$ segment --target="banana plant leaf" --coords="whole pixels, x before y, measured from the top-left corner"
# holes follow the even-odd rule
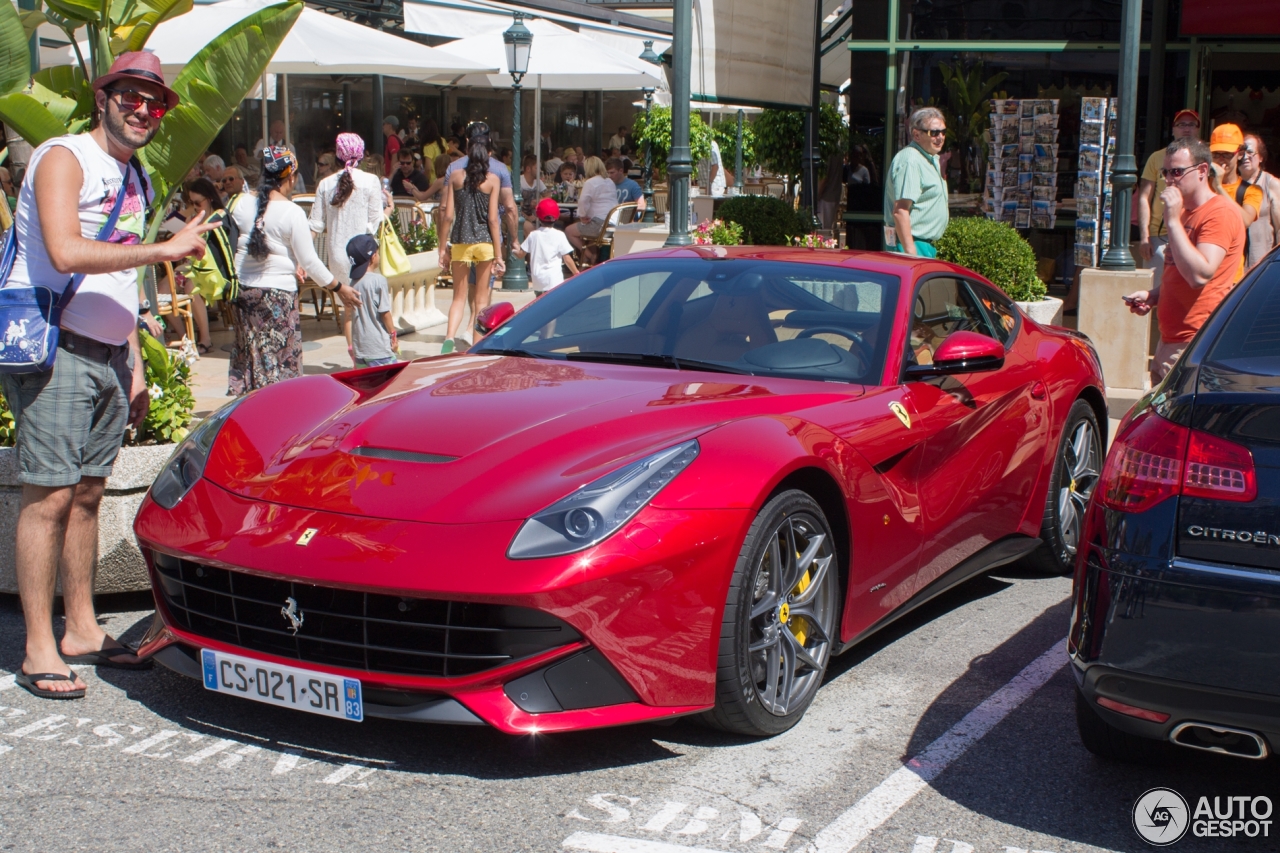
[[[230,120],[241,101],[261,75],[272,57],[302,11],[303,3],[291,1],[267,7],[237,22],[210,42],[193,57],[170,86],[181,96],[181,103],[166,115],[156,136],[144,151],[144,159],[158,185],[156,194],[162,196],[180,181],[225,124]]]
[[[103,4],[97,0],[44,0],[49,8],[64,18],[83,24],[100,24],[103,19]]]
[[[112,49],[115,54],[142,50],[155,26],[167,20],[184,14],[192,9],[193,0],[113,0],[110,15],[113,27],[111,43]]]
[[[30,73],[30,57],[28,49],[28,38],[18,12],[12,3],[2,3],[0,7],[0,95],[7,94],[18,91],[25,87]]]
[[[94,107],[94,97],[92,89],[78,66],[62,65],[42,69],[33,75],[30,93],[35,99],[43,103],[53,116],[69,128],[78,119],[88,120]]]
[[[46,23],[48,19],[43,11],[37,10],[25,10],[19,12],[19,17],[22,23],[27,38],[30,39],[35,33],[37,29],[41,24]]]
[[[31,95],[23,92],[16,92],[0,97],[0,117],[6,126],[14,130],[33,146],[38,146],[48,139],[68,133],[68,126],[62,122],[43,104]]]

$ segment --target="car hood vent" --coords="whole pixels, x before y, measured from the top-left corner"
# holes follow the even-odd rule
[[[411,451],[365,446],[361,446],[348,451],[353,455],[365,457],[417,463],[440,464],[456,461],[459,457],[454,456]]]

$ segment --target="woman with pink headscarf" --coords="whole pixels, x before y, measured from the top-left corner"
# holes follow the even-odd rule
[[[348,241],[358,234],[375,234],[384,216],[384,208],[381,183],[378,177],[357,168],[365,153],[363,138],[353,133],[342,133],[337,136],[335,154],[343,169],[321,180],[317,186],[310,216],[311,231],[325,234],[328,266],[336,279],[345,284],[350,283],[350,266],[346,250]]]

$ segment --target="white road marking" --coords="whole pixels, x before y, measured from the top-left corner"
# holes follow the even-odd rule
[[[795,830],[801,825],[802,820],[792,817],[787,817],[778,821],[776,828],[773,828],[768,837],[763,843],[765,847],[781,850],[785,848]],[[740,814],[740,820],[738,840],[740,844],[744,844],[752,840],[762,833],[767,827],[763,825],[761,820],[755,813],[743,810]],[[729,829],[721,840],[727,839],[733,831]]]
[[[648,831],[661,832],[688,806],[684,803],[672,802],[666,802],[663,807],[641,828]]]
[[[809,853],[849,853],[913,798],[952,763],[1039,689],[1067,663],[1064,639],[1049,649],[927,747],[817,834],[807,849]]]
[[[163,730],[158,733],[141,741],[123,749],[122,752],[126,754],[139,754],[179,736],[180,732],[171,730]]]
[[[333,772],[322,781],[323,784],[334,785],[342,784],[347,787],[367,788],[368,783],[360,782],[358,784],[345,782],[348,778],[355,777],[355,781],[366,778],[377,770],[361,763],[349,763],[342,766]]]
[[[223,757],[217,766],[223,769],[229,769],[242,761],[244,757],[249,756],[261,751],[262,747],[255,745],[246,745],[238,749],[232,754]]]
[[[719,811],[714,808],[704,806],[698,808],[693,816],[685,826],[675,832],[676,835],[696,835],[706,831],[709,827],[708,821],[713,820],[718,817]]]
[[[37,731],[58,729],[64,727],[69,724],[60,722],[66,719],[65,715],[51,715],[11,732],[7,733],[9,737],[21,738],[29,736]]]
[[[5,744],[0,744],[0,756],[14,749],[13,745]]]
[[[701,847],[694,847],[587,832],[575,832],[561,844],[565,849],[588,851],[590,853],[724,853]]]
[[[233,740],[221,739],[197,752],[180,760],[182,763],[193,764],[198,764],[202,762],[206,759],[235,745],[237,743]]]

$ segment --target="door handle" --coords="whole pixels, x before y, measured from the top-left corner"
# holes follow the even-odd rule
[[[1048,395],[1047,388],[1042,381],[1037,380],[1031,387],[1030,393],[1033,398],[1040,401],[1046,400]]]

